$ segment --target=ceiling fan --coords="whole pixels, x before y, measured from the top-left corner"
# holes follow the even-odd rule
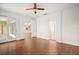
[[[33,6],[33,8],[29,8],[25,10],[34,10],[35,15],[37,12],[37,10],[46,10],[43,8],[39,8],[37,7],[37,3],[34,3]]]

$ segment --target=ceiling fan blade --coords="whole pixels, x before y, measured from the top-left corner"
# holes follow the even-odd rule
[[[25,9],[28,10],[33,10],[33,8],[27,8],[29,9]]]
[[[36,8],[39,10],[46,10],[43,8]]]

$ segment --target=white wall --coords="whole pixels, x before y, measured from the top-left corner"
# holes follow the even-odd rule
[[[31,20],[31,27],[32,37],[36,37],[37,35],[37,24],[36,19],[32,19],[34,20]]]
[[[59,12],[55,12],[51,14],[46,15],[42,15],[44,16],[38,18],[37,21],[37,37],[38,37],[46,39],[53,39],[59,42],[61,42],[61,12],[57,11]],[[55,33],[53,33],[51,35],[49,26],[49,21],[55,21],[56,22],[55,29]],[[52,37],[55,36],[55,38],[52,38],[49,36],[52,35]],[[53,36],[53,34],[54,34],[54,35]]]
[[[52,13],[48,15],[39,17],[37,20],[37,37],[43,38],[46,39],[50,39],[49,29],[47,28],[49,28],[48,24],[48,20],[53,20],[51,21],[56,20],[56,26],[55,30],[56,40],[55,38],[56,41],[65,43],[73,45],[79,46],[79,7],[77,6],[75,7],[68,8],[61,10],[60,10],[57,12]]]
[[[24,26],[25,22],[29,22],[29,21],[33,19],[30,17],[30,16],[18,14],[16,13],[4,10],[0,10],[0,15],[7,16],[8,16],[8,19],[10,19],[14,18],[16,21],[16,27],[15,25],[16,31],[16,39],[20,39],[24,38]]]
[[[44,16],[37,18],[37,37],[44,38],[45,39],[49,39],[49,34],[48,21],[48,17]]]
[[[74,45],[78,45],[79,47],[79,7],[74,7],[76,8],[70,8],[62,11],[62,37],[63,43],[66,43]]]

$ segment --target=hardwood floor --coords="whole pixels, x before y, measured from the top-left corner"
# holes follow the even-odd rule
[[[38,38],[38,39],[33,37],[32,39],[26,39],[17,41],[9,42],[1,44],[0,45],[0,54],[3,55],[42,55],[53,54],[57,54],[56,47],[55,43],[56,45],[56,43],[50,40],[46,40]],[[53,44],[54,44],[54,45],[53,46]]]
[[[58,54],[63,55],[79,55],[79,46],[76,46],[68,44],[62,43],[58,43],[57,48],[58,46],[57,50],[58,48],[59,52]]]
[[[77,46],[75,46],[67,44],[59,43],[53,40],[47,40],[39,38],[33,37],[32,39],[31,36],[27,35],[29,36],[25,37],[25,39],[15,41],[11,42],[3,43],[0,44],[0,55],[75,55],[73,54],[77,55],[75,54],[79,55],[79,47]]]

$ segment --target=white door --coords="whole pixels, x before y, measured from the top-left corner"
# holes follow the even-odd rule
[[[50,20],[49,21],[49,29],[50,39],[55,39],[55,29],[56,21]]]

